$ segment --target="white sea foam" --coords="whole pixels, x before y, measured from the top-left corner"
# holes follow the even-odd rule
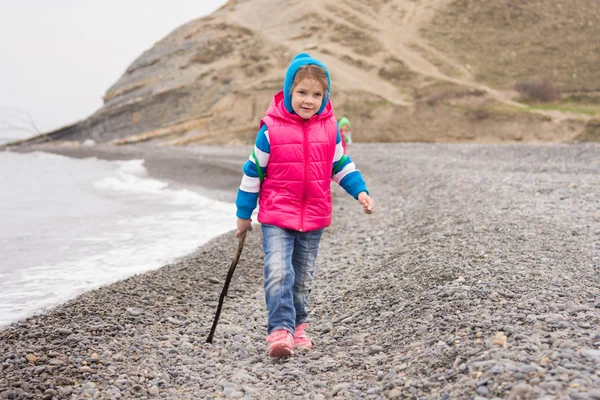
[[[212,238],[234,228],[236,207],[232,204],[215,201],[188,190],[171,190],[167,183],[149,178],[141,160],[111,162],[92,158],[80,160],[44,153],[17,154],[5,152],[0,154],[0,276],[0,327],[48,307],[56,305],[84,291],[162,266],[181,256],[189,253]]]

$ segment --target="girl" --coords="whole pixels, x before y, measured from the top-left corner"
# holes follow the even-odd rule
[[[363,205],[365,213],[372,214],[374,203],[369,195],[364,181],[354,164],[343,152],[341,138],[329,99],[330,77],[325,65],[304,52],[293,59],[286,73],[283,90],[275,95],[265,117],[261,121],[253,153],[243,167],[244,174],[237,196],[237,237],[246,230],[251,231],[251,217],[260,193],[260,204],[258,219],[262,224],[265,280],[264,285],[268,315],[268,354],[273,358],[293,355],[294,348],[312,349],[312,344],[306,335],[307,305],[313,279],[319,242],[324,228],[330,225],[332,216],[332,200],[329,180],[334,180]]]

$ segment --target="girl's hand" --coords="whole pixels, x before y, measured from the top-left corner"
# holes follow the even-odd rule
[[[364,212],[367,214],[372,214],[374,210],[374,200],[365,192],[361,192],[358,196],[358,200],[360,204],[364,206]]]
[[[237,228],[236,237],[239,237],[243,232],[247,231],[251,231],[253,230],[251,225],[252,221],[251,219],[245,219],[237,218]]]

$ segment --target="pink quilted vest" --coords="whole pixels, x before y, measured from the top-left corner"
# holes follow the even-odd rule
[[[266,115],[260,122],[267,125],[270,144],[270,154],[266,177],[261,186],[258,218],[259,222],[304,232],[324,228],[331,224],[332,208],[332,200],[330,186],[337,134],[337,126],[330,101],[323,112],[305,120],[295,114],[291,114],[285,109],[283,91],[275,95]]]

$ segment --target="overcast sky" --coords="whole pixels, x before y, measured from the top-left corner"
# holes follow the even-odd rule
[[[29,113],[41,131],[49,131],[85,118],[102,106],[102,97],[110,86],[117,81],[131,63],[145,51],[180,25],[211,13],[224,4],[226,0],[37,0],[7,1],[1,0],[0,5],[0,119],[12,114],[18,109]]]

